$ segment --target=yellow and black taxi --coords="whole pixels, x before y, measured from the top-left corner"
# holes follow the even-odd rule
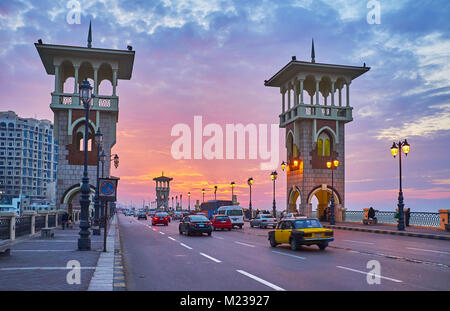
[[[268,232],[268,239],[272,247],[276,247],[277,245],[286,243],[290,245],[292,250],[298,250],[303,245],[317,245],[323,251],[328,245],[328,243],[334,240],[333,234],[333,230],[324,228],[319,221],[319,220],[311,218],[307,218],[305,219],[291,219],[281,220],[277,225],[276,230]]]

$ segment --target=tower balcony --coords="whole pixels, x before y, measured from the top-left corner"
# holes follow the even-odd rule
[[[85,109],[80,99],[79,94],[71,93],[60,93],[55,92],[51,93],[52,99],[50,106],[51,109]],[[90,109],[95,110],[107,111],[111,111],[118,112],[118,96],[95,95]]]
[[[280,118],[280,127],[283,128],[288,124],[294,121],[301,119],[316,119],[333,120],[342,121],[346,123],[352,121],[352,113],[353,107],[345,106],[316,105],[304,104],[299,104],[278,115]]]

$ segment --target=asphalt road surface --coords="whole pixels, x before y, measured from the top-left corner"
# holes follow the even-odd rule
[[[289,291],[314,290],[450,290],[450,242],[446,241],[340,230],[335,230],[335,239],[325,251],[320,251],[317,246],[303,247],[298,251],[291,251],[288,245],[281,245],[275,248],[270,247],[267,237],[268,229],[250,228],[247,222],[243,228],[230,231],[214,231],[211,236],[192,236],[180,235],[178,231],[178,221],[171,221],[168,226],[152,226],[150,220],[138,220],[133,217],[120,214],[119,220],[126,278],[128,290],[136,290],[245,291],[285,290]],[[378,266],[379,262],[379,275],[369,274]]]

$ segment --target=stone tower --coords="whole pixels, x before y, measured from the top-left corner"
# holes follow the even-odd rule
[[[276,87],[280,89],[282,104],[282,111],[280,115],[280,128],[286,128],[285,136],[287,155],[286,173],[287,177],[287,212],[299,211],[301,215],[311,216],[312,209],[311,200],[315,196],[318,202],[317,211],[319,220],[328,204],[332,194],[331,177],[331,171],[326,167],[326,162],[336,159],[341,162],[334,172],[335,213],[337,222],[345,205],[345,149],[345,124],[353,120],[350,102],[350,85],[352,81],[369,70],[365,65],[361,67],[315,63],[314,44],[312,48],[311,62],[297,61],[295,57],[272,77],[265,81],[265,86]]]
[[[111,148],[116,144],[116,125],[118,121],[119,105],[119,99],[117,92],[118,79],[131,80],[135,53],[130,46],[125,50],[95,48],[91,46],[92,36],[89,30],[88,47],[45,44],[40,40],[35,45],[47,74],[54,75],[54,89],[51,95],[51,102],[50,107],[54,113],[54,132],[59,145],[56,196],[57,208],[71,210],[80,208],[80,186],[83,173],[83,140],[88,138],[88,173],[92,194],[95,190],[96,181],[97,147],[94,137],[98,128],[103,134],[103,142],[102,147],[109,159]],[[89,119],[89,132],[88,137],[84,137],[85,118],[85,111],[79,96],[79,86],[86,77],[93,88],[94,99],[91,104]],[[105,94],[98,88],[103,80],[110,81],[112,88],[112,94]],[[109,176],[110,168],[110,161],[105,161],[105,175]],[[70,90],[65,86],[66,80],[71,86]]]
[[[160,209],[167,211],[169,207],[170,184],[170,182],[174,179],[164,176],[163,171],[161,177],[156,177],[153,179],[156,183],[156,192],[157,210],[162,210]]]

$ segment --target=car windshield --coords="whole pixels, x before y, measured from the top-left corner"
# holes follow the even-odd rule
[[[261,215],[261,218],[273,218],[272,215],[266,214],[268,215]]]
[[[190,221],[193,222],[198,222],[209,221],[208,218],[204,217],[206,216],[194,215],[196,216],[190,216]]]
[[[314,219],[305,219],[303,220],[296,220],[294,223],[294,225],[295,229],[299,229],[314,228],[322,228],[322,226],[318,220]]]
[[[161,217],[166,217],[169,215],[166,213],[156,213],[156,215],[154,216]]]
[[[228,210],[227,213],[230,216],[242,216],[243,214],[242,210]]]

